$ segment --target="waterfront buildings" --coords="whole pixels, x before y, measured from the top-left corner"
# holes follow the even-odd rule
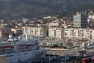
[[[53,38],[63,39],[63,28],[58,26],[53,26],[49,27],[49,37],[55,37]]]
[[[93,32],[94,34],[94,29],[90,28],[85,29],[87,28],[66,28],[67,29],[63,30],[65,28],[62,27],[50,27],[49,30],[49,37],[55,37],[59,39],[63,39],[64,37],[67,38],[76,38],[80,39],[84,38],[89,40],[94,39],[94,35]]]
[[[22,31],[23,35],[27,35],[26,34],[29,36],[34,36],[47,37],[48,33],[48,29],[47,26],[43,25],[37,25],[39,24],[33,25],[35,24],[31,25],[27,25],[22,27]]]
[[[66,32],[66,37],[72,38],[73,37],[81,39],[81,38],[94,39],[94,34],[93,36],[94,30],[94,29],[90,28],[92,29],[88,28],[87,29],[85,28],[67,28],[65,32]]]
[[[79,14],[79,13],[73,16],[73,21],[67,20],[67,18],[65,19],[61,18],[63,19],[59,19],[54,16],[55,17],[51,16],[49,16],[42,18],[44,19],[40,19],[32,18],[31,20],[29,19],[23,19],[16,22],[16,21],[11,22],[11,25],[8,21],[8,23],[3,23],[3,20],[0,21],[2,22],[0,27],[7,29],[9,29],[5,27],[9,27],[10,29],[10,31],[11,31],[18,36],[21,35],[25,36],[27,34],[29,36],[37,36],[46,37],[44,38],[48,37],[60,39],[64,39],[64,37],[69,38],[73,38],[73,37],[81,39],[82,38],[86,38],[90,40],[90,39],[94,39],[94,34],[93,36],[94,30],[92,26],[92,28],[86,27],[88,26],[87,23],[88,25],[87,19],[87,15],[83,14]],[[0,36],[4,36],[6,35],[3,31],[5,30],[1,31],[3,30],[1,28],[0,32],[2,31],[2,33],[0,33],[1,35]],[[94,18],[94,15],[89,15],[88,18],[89,20],[89,18],[92,19]],[[8,36],[10,32],[8,32],[6,30],[6,32]],[[20,28],[15,28],[16,26],[20,26]],[[63,28],[66,26],[68,28]],[[18,25],[19,22],[21,25]],[[23,22],[20,22],[21,21]],[[15,24],[12,24],[13,23]]]

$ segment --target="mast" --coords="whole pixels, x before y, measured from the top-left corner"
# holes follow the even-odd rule
[[[26,33],[26,42],[27,40],[27,31]]]

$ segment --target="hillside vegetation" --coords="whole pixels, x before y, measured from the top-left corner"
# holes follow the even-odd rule
[[[82,10],[85,9],[90,9],[88,8],[94,9],[93,7],[94,5],[94,0],[13,0],[5,1],[7,0],[4,0],[0,1],[0,16],[1,18],[8,17],[6,18],[13,17],[11,18],[20,17],[30,17],[34,16],[43,15],[49,14],[56,11],[63,10],[69,10],[78,9]]]

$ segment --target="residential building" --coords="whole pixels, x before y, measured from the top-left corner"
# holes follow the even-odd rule
[[[6,37],[4,36],[8,37],[10,35],[8,34],[12,34],[14,33],[10,30],[0,30],[0,37]]]
[[[73,19],[74,23],[74,27],[78,27],[85,28],[87,27],[87,15],[83,14],[81,14],[77,13],[77,14],[73,16],[74,21]]]
[[[88,18],[93,19],[94,19],[94,14],[89,14]]]
[[[42,19],[51,19],[51,16],[47,16]]]
[[[88,21],[87,19],[88,23],[92,20],[94,21],[94,14],[89,14],[88,17]]]
[[[49,35],[48,33],[49,37],[53,38],[62,39],[63,39],[64,35],[63,37],[63,31],[64,31],[62,26],[60,25],[62,24],[60,19],[55,19],[57,20],[53,20],[50,24],[49,22],[49,30],[48,31]]]
[[[9,24],[3,23],[5,24],[0,24],[1,27],[4,27],[8,25]]]
[[[13,31],[15,35],[19,36],[22,35],[22,28],[11,28],[11,31]]]
[[[62,39],[63,39],[64,35],[63,37],[64,33],[63,35],[63,28],[58,26],[53,26],[49,27],[49,37],[53,38]]]
[[[38,24],[34,25],[27,25],[22,27],[22,29],[23,33],[22,31],[23,35],[27,35],[26,34],[29,36],[36,36],[47,37],[48,33],[48,29],[47,26],[43,25],[39,25]]]
[[[94,30],[94,29],[90,28],[91,29],[87,28],[67,28],[64,32],[66,33],[66,37],[73,38],[73,37],[81,39],[84,38],[90,39],[88,40],[94,39],[94,34],[93,36]]]
[[[52,26],[60,26],[61,24],[61,20],[57,19],[58,20],[53,20],[50,24],[49,22],[49,27]]]

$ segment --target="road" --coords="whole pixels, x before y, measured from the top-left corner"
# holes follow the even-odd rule
[[[76,49],[78,50],[70,49],[68,50],[51,50],[47,51],[47,54],[54,54],[62,56],[65,55],[70,55],[77,56],[77,52],[80,51],[82,50],[80,50]],[[94,51],[86,50],[86,54],[89,55],[91,54],[91,56],[94,52]]]
[[[76,55],[77,51],[78,50],[51,50],[47,51],[47,54],[56,54],[61,56],[65,54],[65,55],[69,54],[67,55]]]
[[[51,50],[47,51],[47,54],[55,54],[60,56],[57,56],[55,60],[49,62],[49,56],[47,57],[46,58],[44,63],[61,63],[61,59],[64,58],[64,55],[70,55],[77,56],[77,51],[81,51],[79,50],[75,50],[72,49],[68,50]],[[93,56],[91,55],[94,54],[94,51],[91,51],[87,50],[86,54]],[[51,55],[50,57],[52,57]]]
[[[54,59],[51,61],[49,61],[49,57],[47,57],[45,58],[44,63],[61,63],[61,59],[65,56],[56,56],[56,59]],[[51,55],[50,57],[52,57]]]

